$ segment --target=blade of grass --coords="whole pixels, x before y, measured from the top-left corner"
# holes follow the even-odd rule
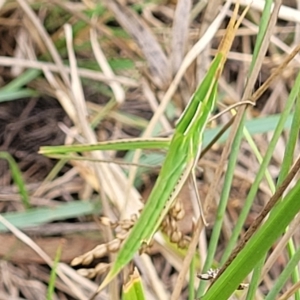
[[[23,73],[17,77],[0,89],[1,93],[4,92],[13,92],[18,90],[30,82],[38,77],[41,73],[41,71],[39,70],[34,69],[30,69],[28,70],[27,70]]]
[[[122,300],[144,300],[146,299],[144,293],[144,291],[142,283],[141,278],[137,269],[138,268],[135,268],[133,274],[129,276],[130,278],[128,283],[123,286],[123,289]]]
[[[251,187],[238,220],[234,229],[231,237],[225,250],[220,263],[221,265],[225,263],[234,247],[248,214],[253,202],[261,181],[265,173],[265,171],[272,157],[275,147],[280,136],[283,130],[284,124],[294,104],[294,100],[298,92],[298,87],[300,84],[300,73],[295,82],[295,84],[291,92],[287,101],[285,109],[281,115],[281,116],[274,132],[274,134],[270,142],[261,165],[257,174],[254,182]]]
[[[268,23],[270,20],[271,8],[273,4],[273,0],[267,0],[265,3],[260,23],[259,28],[256,44],[254,50],[252,62],[250,68],[251,71],[254,66],[259,53],[259,49],[260,49],[269,26],[268,27]],[[247,296],[247,300],[249,300],[253,298],[257,289],[257,285],[259,281],[258,276],[259,270],[262,270],[262,265],[264,261],[264,259],[262,259],[258,265],[252,277],[254,282],[250,282],[249,290],[248,291]]]
[[[30,201],[29,194],[28,194],[24,180],[23,180],[21,172],[17,164],[12,156],[7,152],[0,152],[0,158],[4,159],[8,161],[11,172],[12,177],[14,182],[17,186],[18,187],[22,202],[25,208],[28,209],[30,208]]]
[[[234,140],[233,142],[229,160],[229,164],[225,175],[225,179],[220,202],[218,210],[218,215],[217,220],[225,214],[226,204],[228,197],[233,176],[233,167],[235,164],[237,159],[238,151],[232,151],[232,149],[239,149],[242,138],[242,131],[238,129],[244,126],[245,120],[244,115],[241,119],[236,131]],[[249,74],[251,74],[253,70],[259,54],[261,53],[261,47],[266,31],[268,27],[269,18],[267,19],[261,20],[260,29],[257,42],[256,44],[252,62],[250,68]],[[213,243],[211,247],[213,252],[215,251],[221,230],[221,222],[216,221],[217,226],[215,232],[212,233],[214,238],[209,241]],[[208,249],[208,254],[204,272],[211,266],[213,260],[214,252],[212,253]],[[197,296],[199,297],[204,291],[205,285],[201,281],[198,289]],[[232,245],[227,246],[227,251],[230,252],[234,245],[235,241],[234,240]],[[240,231],[241,230],[237,230],[236,232],[237,236]],[[225,251],[224,255],[227,253]],[[222,259],[221,262],[222,265]]]
[[[2,214],[3,217],[16,227],[21,228],[19,229],[34,226],[38,226],[45,223],[53,221],[62,220],[70,218],[74,218],[86,215],[98,213],[99,209],[96,205],[91,203],[87,201],[74,201],[69,203],[68,203],[57,206],[53,208],[41,208],[31,209],[24,212],[11,212]],[[0,223],[0,232],[6,232],[7,228]]]
[[[235,229],[234,229],[230,240],[224,253],[220,263],[223,264],[228,257],[233,248],[236,241],[240,233],[245,220],[251,207],[259,185],[264,175],[266,169],[272,156],[275,147],[280,135],[281,135],[283,129],[283,125],[287,118],[293,105],[295,97],[296,97],[297,89],[293,88],[290,94],[287,102],[286,107],[280,118],[275,130],[274,134],[271,140],[263,161],[257,174],[255,181],[251,187],[251,188],[246,199],[245,204],[237,222]],[[298,81],[300,79],[298,75]]]
[[[55,286],[56,276],[56,272],[61,255],[62,250],[61,246],[59,246],[56,252],[55,259],[53,263],[50,275],[50,278],[47,291],[47,300],[52,300],[53,298]]]
[[[296,101],[296,107],[291,127],[291,131],[289,137],[285,150],[283,162],[282,162],[278,180],[277,183],[277,187],[282,183],[283,179],[287,175],[292,163],[294,155],[295,147],[297,141],[300,124],[299,117],[300,119],[300,108],[299,101]],[[260,272],[255,271],[252,277],[253,280],[251,281],[247,295],[247,300],[253,299],[259,284],[261,280],[260,279],[261,277]],[[290,239],[287,246],[288,254],[290,258],[294,255],[295,251],[295,247],[292,239]],[[293,283],[299,282],[299,273],[297,268],[292,274]],[[260,262],[257,267],[261,271],[265,260],[265,256]],[[296,291],[295,299],[299,300],[300,295],[299,291]],[[298,87],[299,92],[300,87]]]
[[[227,169],[224,180],[224,184],[222,190],[220,200],[217,211],[216,220],[214,225],[207,252],[207,256],[203,268],[202,273],[206,272],[211,268],[217,247],[222,227],[223,220],[224,218],[230,191],[238,154],[240,150],[240,141],[243,135],[243,128],[241,125],[236,133],[236,137],[233,142],[231,149],[231,153],[228,164]],[[204,292],[206,285],[206,281],[200,281],[196,296],[199,298]]]
[[[195,280],[196,260],[196,252],[195,254],[191,261],[190,266],[190,273],[188,285],[188,291],[189,289],[188,298],[189,296],[188,300],[194,300],[195,298]]]
[[[233,292],[267,252],[276,240],[277,240],[294,217],[300,210],[300,201],[298,201],[300,193],[300,181],[295,186],[286,196],[283,201],[279,203],[276,210],[250,239],[244,248],[243,248],[232,262],[220,276],[203,297],[202,300],[216,300],[214,299],[222,300],[228,299]]]
[[[271,290],[268,294],[265,300],[271,300],[276,299],[279,294],[279,293],[284,285],[296,268],[298,268],[298,264],[300,260],[300,248],[298,248],[298,250],[294,252],[290,260],[287,265],[285,265],[283,270],[277,279]]]
[[[20,89],[22,90],[12,91],[4,91],[0,93],[0,103],[3,102],[11,101],[21,99],[32,97],[36,97],[40,94],[34,90],[30,89]]]
[[[246,299],[249,300],[254,299],[258,286],[261,272],[264,264],[265,258],[263,258],[258,264],[255,268],[253,272],[248,290]],[[261,165],[263,159],[254,141],[248,132],[244,128],[244,132],[248,142],[258,161]],[[271,191],[273,195],[274,194],[276,190],[275,184],[273,182],[271,175],[268,170],[269,169],[266,169],[265,176]]]
[[[211,267],[216,250],[222,226],[229,197],[229,193],[231,189],[231,184],[233,179],[236,162],[238,154],[240,149],[240,145],[235,140],[232,146],[232,150],[228,165],[220,200],[218,207],[216,221],[214,225],[212,234],[210,240],[209,247],[207,252],[208,254],[202,272],[207,272],[210,267]],[[262,157],[253,140],[247,128],[239,127],[239,128],[236,134],[237,139],[239,140],[239,135],[243,134],[246,138],[258,161],[260,164],[262,161]],[[275,186],[272,179],[270,173],[266,169],[266,178],[272,192],[275,193]],[[205,281],[201,281],[199,287],[198,294],[197,292],[198,297],[204,293],[204,289],[206,285]]]
[[[246,300],[250,300],[255,299],[255,297],[259,283],[261,275],[261,271],[262,271],[265,260],[265,257],[263,257],[254,269],[252,274],[250,283],[248,289],[247,293]]]
[[[253,53],[253,57],[251,63],[249,73],[251,73],[257,61],[259,54],[260,56],[260,51],[267,32],[268,30],[270,18],[271,10],[272,10],[273,0],[266,0],[265,3],[261,18],[260,19],[259,30],[257,35],[254,49]]]
[[[284,157],[281,168],[278,178],[277,186],[279,186],[288,173],[289,170],[293,162],[294,153],[296,148],[296,144],[297,144],[300,125],[300,98],[298,93],[296,104],[294,116],[290,131],[289,136],[285,150]],[[288,254],[291,260],[296,254],[295,246],[292,239],[290,239],[287,246]],[[292,273],[292,282],[296,284],[299,280],[299,271],[296,267]],[[295,294],[295,299],[298,300],[300,299],[300,293],[298,289]],[[300,87],[298,87],[298,92],[300,89]]]
[[[263,58],[268,46],[271,29],[274,27],[277,13],[279,6],[277,5],[273,12],[272,16],[267,23],[266,34],[261,36],[261,43],[256,45],[257,57],[252,62],[250,69],[250,73],[249,77],[242,100],[247,99],[251,94],[251,90],[253,86],[254,81],[257,77]],[[239,127],[244,126],[245,119],[245,115],[244,113],[245,109],[243,106],[235,119],[233,127],[231,131],[232,135],[236,141],[233,142],[239,144],[241,143],[241,135],[238,141],[235,133]],[[230,147],[230,143],[228,142],[224,150],[219,164],[219,168],[216,170],[216,174],[214,180],[216,185],[219,181],[220,175],[223,168],[224,163],[227,156],[226,154]],[[224,258],[224,255],[227,255],[226,251],[228,251],[228,256],[234,246],[236,240],[238,236],[240,231],[241,226],[238,230],[235,227],[236,232],[236,236],[231,238],[231,241],[233,241],[233,244],[226,248],[225,252],[222,259]],[[207,197],[208,199],[213,189],[211,187]],[[220,273],[221,274],[224,269],[223,267]],[[242,226],[244,222],[240,224]],[[265,172],[263,170],[262,174]],[[249,207],[250,210],[251,203]]]

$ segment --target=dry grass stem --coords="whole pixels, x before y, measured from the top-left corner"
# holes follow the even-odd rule
[[[6,242],[0,244],[0,293],[3,299],[27,299],[38,300],[47,297],[47,288],[58,245],[63,245],[52,299],[88,299],[97,289],[129,232],[136,222],[144,205],[142,200],[149,198],[167,149],[119,151],[115,150],[54,154],[48,157],[38,154],[40,146],[87,144],[117,140],[127,143],[136,137],[136,142],[156,136],[160,142],[168,142],[178,119],[195,89],[205,74],[217,50],[236,1],[206,0],[196,2],[191,0],[149,1],[108,0],[97,2],[86,0],[80,3],[54,0],[48,2],[22,0],[0,1],[0,34],[2,43],[0,49],[1,88],[0,99],[0,152],[8,152],[17,163],[29,195],[29,210],[6,160],[0,158],[0,238]],[[139,271],[147,299],[180,300],[191,298],[192,280],[196,291],[200,282],[200,278],[190,278],[191,273],[209,275],[202,271],[213,237],[217,210],[225,173],[234,138],[244,116],[254,142],[262,157],[267,152],[278,117],[285,112],[287,100],[295,86],[300,59],[299,33],[300,27],[299,1],[274,1],[267,31],[257,60],[252,67],[254,58],[253,49],[259,39],[261,13],[266,1],[241,0],[241,6],[249,5],[250,9],[236,33],[234,42],[219,82],[218,101],[203,140],[205,145],[196,169],[196,187],[203,204],[209,227],[203,228],[195,193],[186,184],[149,246],[144,245],[120,277],[96,299],[121,299],[122,279],[126,282],[136,265]],[[232,235],[250,189],[257,180],[257,170],[261,167],[249,142],[242,140],[240,146],[221,229],[213,259],[217,265]],[[273,194],[271,182],[275,183],[281,171],[286,149],[290,142],[290,124],[292,112],[273,152],[268,168],[270,178],[260,182],[256,196],[240,234],[244,238],[235,254],[239,251],[259,226],[271,207],[290,186],[297,185],[299,157],[288,176],[288,180]],[[263,300],[288,262],[286,246],[291,238],[299,245],[299,215],[272,249],[265,263],[255,298]],[[291,299],[300,284],[288,280],[277,299]],[[22,223],[31,213],[38,216],[37,226]],[[229,299],[245,299],[248,291],[237,293]],[[233,109],[238,113],[234,117],[226,113]],[[195,269],[188,271],[192,257]],[[299,153],[299,143],[295,146],[294,153]],[[79,207],[78,215],[71,214]],[[248,79],[249,67],[253,69]],[[87,212],[80,209],[87,206]]]

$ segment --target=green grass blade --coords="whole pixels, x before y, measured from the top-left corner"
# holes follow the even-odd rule
[[[188,292],[189,297],[188,300],[194,300],[195,298],[195,285],[194,287],[195,281],[195,277],[196,271],[195,273],[196,267],[196,254],[195,254],[190,264],[189,277],[188,287],[189,293]]]
[[[284,178],[287,174],[292,164],[293,160],[296,143],[297,142],[300,123],[300,108],[299,101],[296,102],[296,107],[292,122],[291,128],[288,141],[285,150],[283,162],[282,162],[278,180],[277,183],[277,187],[280,185]],[[253,282],[251,281],[248,292],[247,296],[247,300],[253,298],[260,282],[260,278],[259,274],[255,270],[253,277]],[[288,254],[290,258],[294,255],[295,251],[295,247],[292,239],[290,239],[287,246]],[[292,279],[293,283],[299,282],[299,272],[296,268],[292,274]],[[262,270],[265,258],[261,260],[256,268]],[[299,291],[296,291],[295,299],[299,299],[300,295]],[[297,89],[297,85],[293,88],[297,90]],[[300,90],[300,87],[298,87],[298,90]]]
[[[12,212],[1,214],[4,218],[18,228],[21,229],[27,228],[33,226],[38,226],[49,222],[82,216],[96,213],[100,210],[97,206],[87,201],[75,201],[63,204],[50,208],[38,208],[30,209],[24,212]],[[0,232],[7,232],[8,230],[4,225],[0,224]]]
[[[13,157],[7,152],[0,152],[0,158],[4,159],[8,161],[11,172],[12,177],[14,182],[17,186],[18,187],[22,202],[25,208],[28,209],[30,208],[30,200],[29,195],[27,191],[25,183],[22,177],[21,171],[20,171],[18,166]]]
[[[9,83],[0,89],[0,103],[3,102],[16,100],[25,98],[34,97],[38,96],[40,94],[35,90],[27,88],[21,88],[36,78],[41,74],[41,70],[29,69],[31,70],[27,70]]]
[[[247,296],[246,300],[251,300],[255,298],[255,296],[260,280],[260,275],[265,261],[265,257],[263,257],[257,265],[254,270],[251,279],[250,284],[248,288]],[[246,128],[245,127],[244,131],[247,141],[256,157],[259,163],[261,164],[263,159],[261,154],[258,149],[254,141],[250,135]],[[270,172],[266,168],[265,176],[268,184],[273,195],[275,193],[276,189],[275,185],[271,176]]]
[[[12,92],[16,91],[20,89],[27,84],[38,77],[41,73],[41,70],[32,69],[28,69],[23,73],[10,82],[0,89],[1,94],[5,92]]]
[[[281,168],[280,167],[280,172],[278,176],[277,185],[278,186],[281,184],[288,173],[291,166],[292,166],[294,154],[296,147],[296,146],[298,139],[300,124],[300,95],[298,94],[295,108],[295,112],[294,112],[287,143]],[[294,85],[300,92],[300,80],[296,80],[296,81]],[[300,72],[298,76],[300,77]]]
[[[239,127],[232,145],[231,152],[225,176],[223,189],[221,195],[220,202],[218,206],[216,220],[214,225],[207,252],[207,256],[202,272],[203,273],[207,272],[211,268],[218,243],[222,227],[223,220],[224,218],[230,191],[231,189],[231,184],[233,179],[235,167],[238,155],[240,151],[240,142],[243,136],[243,126]],[[204,292],[207,283],[202,280],[199,284],[197,292],[197,297],[200,297]]]
[[[277,182],[277,187],[281,184],[285,176],[287,175],[290,168],[292,166],[294,154],[296,148],[296,144],[297,144],[300,125],[300,97],[298,93],[295,109],[294,116],[289,134],[289,136],[285,150],[284,156]],[[293,260],[293,257],[296,253],[295,247],[292,237],[287,244],[287,250],[289,258]],[[298,282],[300,277],[298,268],[295,268],[292,274],[292,281],[294,284]],[[298,300],[300,299],[300,292],[298,289],[295,294],[295,299]],[[300,90],[300,87],[297,88]]]
[[[223,273],[202,298],[204,300],[227,300],[243,280],[253,269],[264,256],[274,243],[281,235],[289,224],[300,210],[300,203],[299,199],[300,195],[300,182],[297,182],[296,186],[288,193],[282,202],[278,204],[276,211],[272,214],[260,228],[248,242],[246,245]]]
[[[62,250],[61,246],[59,246],[56,252],[54,263],[51,270],[49,284],[48,283],[47,296],[47,300],[52,300],[53,298],[55,286],[56,276],[56,272],[61,255],[62,251]]]
[[[253,53],[253,57],[250,65],[250,69],[249,74],[251,74],[255,66],[263,43],[268,29],[269,23],[271,17],[271,13],[273,2],[273,0],[266,0],[262,14],[262,16],[260,20],[259,29],[257,36]],[[259,270],[263,269],[262,268],[262,264],[264,263],[264,259],[263,258],[257,266],[258,270],[254,271],[253,278],[253,282],[251,282],[249,288],[247,296],[247,300],[252,299],[251,297],[254,296],[257,288],[256,283],[258,284],[259,280],[258,276]]]
[[[257,288],[260,282],[260,278],[263,267],[265,260],[265,255],[258,263],[256,267],[254,268],[251,279],[248,289],[247,293],[246,300],[251,300],[255,299],[256,291],[257,293]]]
[[[4,91],[0,93],[0,103],[3,102],[11,101],[26,98],[32,97],[36,97],[40,94],[34,90],[25,88],[24,89],[13,91]]]
[[[133,273],[134,274],[130,275],[130,279],[129,281],[123,288],[122,300],[146,300],[145,295],[143,288],[142,281],[141,283],[141,278],[137,269],[135,268]]]
[[[284,125],[289,115],[294,103],[295,98],[298,92],[298,87],[300,83],[300,72],[294,86],[291,92],[287,101],[285,110],[281,115],[273,136],[270,142],[262,163],[245,201],[244,206],[240,214],[236,225],[232,233],[231,237],[225,250],[220,263],[222,265],[226,261],[234,247],[248,214],[253,202],[261,181],[264,176],[267,167],[270,161],[274,151],[275,147],[284,127]]]
[[[271,300],[276,299],[280,291],[293,272],[298,266],[298,264],[300,260],[300,247],[293,255],[291,259],[288,263],[289,264],[285,265],[283,270],[277,279],[271,290],[268,294],[265,300]]]
[[[265,3],[264,9],[262,15],[260,19],[259,30],[256,37],[255,48],[254,46],[253,57],[250,66],[250,71],[249,73],[250,75],[256,63],[263,42],[265,37],[269,22],[270,18],[271,9],[273,4],[273,0],[266,0]]]

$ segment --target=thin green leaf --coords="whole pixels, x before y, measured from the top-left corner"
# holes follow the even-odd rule
[[[298,249],[293,255],[287,265],[285,265],[283,270],[277,279],[271,290],[268,294],[265,300],[271,300],[276,299],[277,296],[295,269],[296,268],[298,268],[298,264],[300,260],[300,248],[298,248]]]
[[[238,255],[203,297],[202,300],[227,300],[243,280],[253,269],[256,265],[264,256],[274,243],[278,239],[295,216],[300,210],[300,201],[298,201],[300,196],[300,182],[297,182],[296,186],[289,192],[282,202],[279,203],[275,213],[270,216],[266,221],[248,242]]]
[[[299,130],[300,126],[300,97],[298,93],[296,102],[294,115],[289,136],[285,150],[284,156],[277,182],[277,186],[279,186],[288,173],[289,170],[293,163],[293,159],[298,139]],[[287,245],[287,249],[289,258],[293,259],[293,257],[296,253],[295,246],[293,240],[294,239],[290,239]],[[292,273],[292,281],[295,285],[295,283],[299,282],[299,271],[296,267]],[[298,290],[295,294],[295,299],[298,300],[300,299],[300,291]],[[300,87],[297,88],[300,90]]]
[[[262,163],[257,174],[246,199],[244,205],[226,248],[224,252],[220,264],[222,265],[226,261],[234,247],[251,207],[254,200],[259,187],[259,185],[263,177],[273,154],[275,147],[283,129],[294,103],[295,98],[298,92],[298,87],[300,83],[300,72],[294,86],[292,90],[286,103],[285,111],[281,115],[273,136],[270,142]]]
[[[54,263],[51,270],[49,284],[48,283],[47,296],[47,300],[52,300],[53,298],[55,286],[56,276],[56,272],[61,255],[62,251],[62,247],[60,246],[59,246],[56,252]]]
[[[26,98],[32,97],[36,97],[40,94],[34,90],[25,88],[20,90],[14,91],[4,91],[0,93],[0,103],[3,102],[11,101]]]
[[[21,171],[20,171],[18,166],[13,157],[7,152],[0,152],[0,158],[4,159],[8,161],[11,172],[12,177],[14,182],[17,186],[18,187],[22,202],[25,208],[28,209],[30,208],[30,200],[29,195],[27,191],[25,183],[22,177]]]
[[[142,283],[141,280],[138,270],[135,268],[133,273],[130,277],[129,281],[123,288],[122,300],[144,300],[146,299],[145,296]]]
[[[195,281],[196,259],[196,254],[195,254],[190,264],[189,281],[188,283],[189,297],[188,299],[190,300],[194,300],[195,298],[195,289],[194,285]]]
[[[216,220],[213,229],[212,234],[208,248],[207,255],[203,268],[202,272],[205,273],[211,268],[218,243],[221,231],[226,209],[232,182],[238,154],[240,151],[240,141],[243,136],[243,126],[239,127],[232,145],[231,152],[228,165],[225,176],[223,189],[222,190],[220,201],[218,206]],[[199,286],[197,292],[197,297],[200,297],[204,292],[207,283],[204,281],[200,281]]]
[[[17,91],[30,82],[35,79],[41,74],[41,70],[31,69],[29,69],[17,77],[0,89],[1,94],[5,92],[15,92]]]
[[[2,216],[19,229],[26,228],[33,226],[38,226],[49,222],[67,219],[96,213],[100,210],[96,205],[87,201],[72,201],[74,202],[67,203],[50,208],[36,208],[28,210],[24,212],[11,212],[2,214]],[[7,229],[4,225],[0,224],[0,232],[7,232]]]

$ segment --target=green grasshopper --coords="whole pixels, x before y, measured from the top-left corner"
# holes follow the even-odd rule
[[[217,54],[212,62],[207,74],[200,85],[197,89],[177,123],[173,136],[170,142],[166,143],[165,139],[160,140],[163,148],[168,144],[169,149],[154,187],[140,216],[122,245],[112,266],[107,276],[97,290],[96,294],[102,290],[133,258],[134,254],[145,244],[149,244],[155,233],[159,228],[162,221],[175,201],[180,191],[190,175],[195,175],[194,171],[200,155],[203,132],[209,119],[211,113],[215,105],[217,96],[218,80],[223,69],[229,51],[236,32],[242,19],[246,12],[237,20],[238,4],[236,4],[235,9],[219,48]],[[57,152],[61,153],[69,150],[73,152],[100,149],[95,145],[80,145],[78,146],[56,147]],[[42,147],[40,153],[47,154],[51,153],[51,147]],[[125,142],[118,145],[123,149]],[[201,212],[204,223],[203,211]]]

